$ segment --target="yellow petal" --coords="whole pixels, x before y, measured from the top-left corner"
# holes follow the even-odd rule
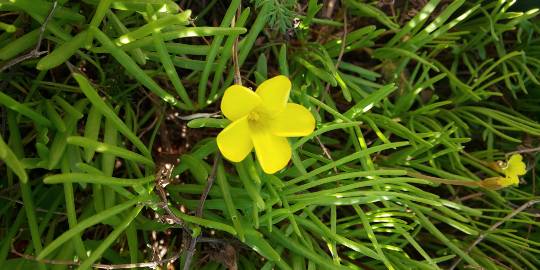
[[[249,89],[245,87],[238,85],[233,85],[227,88],[223,96],[221,104],[221,109],[223,113],[229,120],[234,121],[239,119],[245,116],[261,103],[261,99],[256,93]]]
[[[286,137],[296,137],[310,135],[308,134],[312,133],[315,127],[315,119],[308,109],[298,104],[292,103],[288,103],[285,109],[274,118],[270,122],[270,128],[273,134],[277,136]]]
[[[291,149],[287,139],[286,138],[273,135],[268,127],[259,125],[254,126],[250,126],[251,130],[251,136],[256,153],[257,158],[264,172],[268,174],[272,174],[284,168],[288,163],[291,157]]]
[[[519,179],[517,176],[511,177],[505,177],[499,176],[497,177],[493,177],[482,180],[480,184],[483,187],[488,189],[495,190],[507,187],[513,185],[518,185],[519,183]]]
[[[288,100],[290,92],[291,86],[291,82],[287,77],[282,75],[277,76],[272,78],[265,81],[257,87],[256,93],[261,97],[263,106],[267,112],[271,115],[275,115],[279,113],[284,110]]]
[[[526,172],[526,166],[524,162],[522,160],[522,156],[519,154],[515,154],[510,157],[510,158],[505,169],[503,169],[505,175],[509,176],[513,176],[524,175]]]
[[[236,162],[240,162],[250,153],[253,148],[250,131],[248,123],[247,117],[244,117],[230,124],[223,130],[218,134],[217,139],[217,144],[219,149],[225,158],[231,161]]]
[[[518,185],[519,183],[519,178],[516,176],[511,176],[507,177],[500,177],[498,183],[500,186],[505,187],[513,185]]]

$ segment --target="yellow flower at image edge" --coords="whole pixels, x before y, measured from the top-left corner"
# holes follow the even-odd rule
[[[496,188],[501,188],[513,185],[519,185],[519,176],[526,175],[526,166],[521,155],[519,154],[513,154],[510,158],[506,163],[502,162],[499,164],[503,164],[492,167],[501,173],[503,173],[505,176],[494,177],[483,180],[483,184],[485,187]]]
[[[526,164],[522,161],[523,157],[519,154],[513,154],[510,158],[504,167],[501,168],[501,172],[505,174],[505,178],[501,180],[501,184],[504,184],[505,186],[512,185],[519,185],[519,179],[518,177],[526,173]]]
[[[287,77],[280,75],[265,81],[259,85],[255,92],[240,85],[234,85],[227,88],[222,99],[221,108],[223,115],[233,122],[217,135],[217,146],[225,158],[233,162],[241,162],[254,148],[257,158],[264,172],[270,174],[277,172],[287,165],[291,157],[291,149],[287,137],[297,137],[309,135],[315,129],[315,119],[308,109],[298,104],[288,102],[291,86],[291,82]]]

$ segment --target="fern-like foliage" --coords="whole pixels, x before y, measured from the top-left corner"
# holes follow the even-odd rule
[[[271,6],[268,21],[268,25],[274,29],[278,30],[282,33],[284,33],[289,29],[293,27],[293,23],[294,19],[297,15],[295,11],[295,5],[298,1],[290,0],[253,0],[256,8],[259,8],[263,5],[268,3]]]

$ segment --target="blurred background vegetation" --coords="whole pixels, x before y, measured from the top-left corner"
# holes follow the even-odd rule
[[[392,0],[306,0],[202,1],[140,0],[0,0],[0,269],[148,269],[540,269],[540,198],[536,193],[540,124],[540,31],[538,1]],[[245,85],[254,89],[259,83],[278,74],[288,75],[293,83],[290,99],[309,108],[317,120],[316,132],[306,137],[289,140],[293,149],[292,163],[274,176],[264,174],[253,156],[234,164],[216,157],[215,135],[227,124],[218,110],[223,91],[234,82],[235,63]],[[493,165],[517,151],[523,155],[528,171],[518,186],[495,190],[473,186],[483,179],[499,175]]]

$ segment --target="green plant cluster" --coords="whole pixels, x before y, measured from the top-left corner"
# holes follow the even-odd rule
[[[537,155],[540,132],[540,29],[537,9],[521,7],[511,0],[342,1],[234,0],[229,1],[113,0],[0,0],[0,227],[0,269],[89,269],[96,267],[167,268],[167,262],[179,269],[540,269],[540,239]],[[251,87],[279,73],[288,76],[293,83],[290,99],[310,109],[317,121],[316,131],[307,137],[291,139],[292,161],[287,168],[273,175],[264,175],[253,154],[238,164],[217,158],[216,135],[228,122],[219,113],[219,103],[225,89],[234,83],[236,62],[244,85]],[[499,175],[492,165],[520,150],[529,168],[520,185],[494,190],[466,185],[443,184],[439,181],[474,183]],[[197,209],[207,186],[211,188],[199,216]],[[188,246],[197,238],[193,260]]]

